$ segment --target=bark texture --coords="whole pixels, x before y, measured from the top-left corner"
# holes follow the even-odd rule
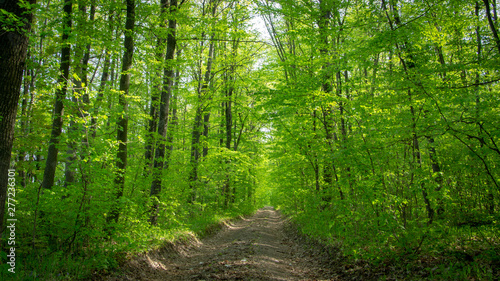
[[[110,214],[107,219],[109,223],[110,221],[118,222],[120,211],[120,206],[119,201],[123,194],[125,183],[125,173],[127,165],[127,153],[128,131],[128,108],[127,97],[129,92],[131,75],[130,71],[132,64],[134,44],[135,6],[135,0],[126,0],[127,12],[125,28],[124,52],[122,62],[122,68],[120,78],[120,84],[119,105],[122,111],[117,122],[117,140],[119,143],[116,165],[117,170],[114,182],[116,190],[116,200],[115,205],[112,209]]]
[[[14,136],[14,129],[20,92],[21,83],[27,55],[28,39],[28,33],[31,27],[32,14],[24,8],[19,7],[17,1],[0,1],[0,8],[13,15],[20,21],[24,23],[21,28],[12,28],[4,23],[0,23],[0,127],[0,238],[3,231],[3,225],[8,183],[8,170],[10,166],[12,148]],[[29,3],[34,4],[34,0]]]
[[[160,139],[157,143],[155,153],[153,177],[153,181],[151,187],[150,196],[154,199],[150,221],[151,224],[155,225],[158,217],[159,197],[161,190],[162,179],[161,178],[165,162],[166,138],[170,103],[170,99],[172,95],[172,89],[174,77],[174,67],[172,63],[174,58],[176,43],[175,34],[176,26],[176,22],[174,19],[170,19],[168,25],[167,48],[165,60],[166,65],[164,69],[164,82],[161,94],[161,100],[159,114],[158,132]],[[177,0],[170,0],[170,12],[171,14],[175,12],[177,7]]]

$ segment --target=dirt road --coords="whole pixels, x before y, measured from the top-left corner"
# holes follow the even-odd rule
[[[215,235],[200,242],[199,247],[195,247],[176,257],[164,258],[160,257],[154,258],[147,257],[148,268],[134,273],[130,270],[126,273],[111,279],[119,280],[230,280],[337,280],[329,270],[300,246],[284,230],[284,218],[272,208],[268,207],[258,211],[251,217],[243,219],[233,223]]]

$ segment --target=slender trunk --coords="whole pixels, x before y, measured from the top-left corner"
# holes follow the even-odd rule
[[[167,134],[167,141],[166,162],[165,169],[169,169],[168,168],[170,164],[170,159],[175,146],[173,144],[174,140],[174,135],[177,129],[178,123],[178,95],[173,92],[178,89],[180,76],[180,72],[178,68],[175,74],[174,83],[172,92],[171,103],[171,110],[170,119]],[[176,55],[177,58],[179,58],[181,53],[178,48]]]
[[[219,115],[220,119],[219,127],[218,129],[219,143],[219,147],[223,147],[224,145],[224,138],[225,118],[226,102],[224,101],[222,101],[220,105]]]
[[[475,113],[476,123],[479,129],[478,135],[480,135],[482,126],[480,122],[480,112],[479,114],[481,100],[479,95],[479,91],[480,75],[478,70],[476,73],[475,82],[476,108]],[[477,60],[480,64],[482,57],[482,44],[479,24],[474,31],[476,31],[477,49]],[[489,206],[488,210],[490,214],[493,214],[495,209],[495,197],[491,189],[489,189],[487,196]],[[480,3],[476,2],[475,11],[475,15],[479,18],[479,4]],[[496,1],[493,1],[494,13],[494,21],[496,22],[497,18],[496,11]],[[490,28],[496,26],[490,22]],[[485,0],[485,5],[487,5],[487,0]],[[491,12],[487,11],[488,15]],[[497,44],[499,43],[497,40]]]
[[[88,63],[90,59],[90,52],[91,44],[89,43],[84,47],[77,43],[75,57],[80,60],[75,68],[75,72],[78,77],[74,79],[75,90],[74,88],[75,95],[72,99],[73,103],[72,109],[72,113],[77,115],[79,119],[84,119],[88,116],[87,112],[90,101],[88,91],[84,88],[88,87],[88,81],[87,77]],[[76,170],[74,163],[77,158],[77,154],[83,159],[88,145],[88,139],[86,126],[81,126],[80,130],[82,131],[81,140],[82,146],[81,151],[77,153],[78,147],[76,142],[71,135],[69,137],[67,155],[68,153],[65,169],[65,188],[73,184],[75,180]],[[79,10],[85,20],[79,24],[78,28],[81,33],[85,34],[85,29],[88,28],[89,23],[86,21],[87,7],[88,6],[79,4]],[[70,124],[68,131],[78,136],[79,126],[73,120]],[[91,26],[95,15],[95,5],[91,5],[90,18]],[[84,42],[85,35],[78,41]]]
[[[95,139],[97,134],[97,115],[99,114],[99,110],[102,103],[104,99],[104,90],[109,79],[109,71],[111,62],[110,58],[110,54],[107,48],[105,51],[105,57],[104,64],[101,76],[100,83],[97,93],[97,97],[95,103],[94,111],[93,115],[91,119],[91,131],[90,136],[91,134],[92,139]]]
[[[326,62],[322,65],[322,69],[325,73],[321,87],[325,93],[331,93],[333,89],[330,72],[331,64],[328,60],[328,46],[330,42],[328,35],[328,30],[333,22],[330,20],[332,16],[331,10],[329,9],[327,1],[320,1],[320,17],[318,21],[318,26],[321,39],[321,45],[320,52],[325,61]],[[335,165],[333,161],[333,157],[329,157],[325,162],[324,172],[323,176],[326,186],[328,189],[332,188],[334,175],[335,177],[338,188],[340,199],[343,200],[344,196],[341,187],[339,183]],[[334,141],[333,124],[334,121],[332,117],[333,109],[330,105],[322,111],[323,117],[323,125],[324,123],[326,141],[333,155],[333,145]],[[319,165],[316,165],[315,172],[316,189],[319,191]],[[330,201],[330,198],[324,196],[323,201]],[[316,111],[313,115],[314,121],[316,118]]]
[[[203,146],[203,157],[206,157],[208,153],[208,139],[209,129],[210,111],[211,109],[209,105],[205,108],[205,113],[203,119],[203,134],[206,145]],[[210,38],[209,51],[209,55],[207,61],[207,70],[206,75],[208,74],[205,78],[206,83],[209,84],[211,79],[211,71],[209,74],[208,70],[209,65],[212,66],[212,62],[214,58],[214,45],[213,41],[214,37],[213,33]],[[208,96],[207,103],[210,103],[212,99],[213,98],[209,97]]]
[[[176,42],[175,34],[176,28],[176,22],[173,18],[168,21],[168,26],[167,49],[165,59],[166,66],[165,66],[164,71],[163,88],[161,94],[161,99],[159,116],[158,131],[160,138],[157,143],[155,151],[154,167],[153,172],[153,181],[151,185],[150,196],[153,197],[153,204],[149,221],[152,225],[156,225],[157,222],[160,196],[162,180],[162,174],[165,161],[166,136],[167,132],[170,98],[172,94],[172,89],[174,77],[173,64],[172,64],[175,52]],[[177,0],[170,0],[170,12],[171,16],[177,9]]]
[[[188,199],[188,203],[193,203],[196,199],[197,190],[196,189],[198,178],[198,169],[200,154],[200,141],[201,135],[205,132],[202,120],[204,113],[204,107],[203,100],[207,94],[212,74],[212,59],[214,50],[213,43],[214,34],[212,34],[210,38],[209,54],[207,60],[207,64],[204,78],[201,77],[201,66],[200,64],[199,76],[200,82],[198,88],[198,97],[199,103],[197,107],[193,126],[191,144],[190,172],[189,176],[190,190],[191,193]],[[212,16],[215,16],[217,6],[213,1],[209,1],[209,5],[212,5]]]
[[[188,203],[192,203],[196,201],[196,195],[197,191],[196,189],[198,178],[198,164],[200,156],[200,151],[199,147],[201,134],[200,129],[202,125],[201,122],[201,118],[202,114],[201,105],[199,105],[196,111],[193,125],[191,145],[191,156],[190,161],[191,167],[189,178],[191,193],[188,199]]]
[[[344,102],[340,101],[339,104],[340,126],[340,132],[342,137],[341,146],[344,151],[348,150],[347,149],[347,126],[345,118],[345,115]],[[337,72],[336,75],[336,90],[337,88],[336,93],[339,98],[343,98],[342,87],[342,76],[341,72]],[[352,184],[351,175],[351,167],[346,165],[345,169],[347,176],[347,178],[351,192],[352,195],[354,195],[354,189]]]
[[[231,151],[232,135],[232,128],[233,124],[232,119],[232,95],[234,89],[232,85],[232,77],[233,76],[229,75],[228,83],[230,84],[226,92],[225,113],[225,117],[226,125],[225,123],[226,133],[226,148]],[[228,167],[226,172],[226,176],[224,184],[223,194],[224,198],[224,204],[227,209],[230,195],[230,171],[229,167]],[[229,165],[231,160],[229,158],[226,162],[227,166]],[[234,70],[231,66],[231,71],[235,71]]]
[[[231,144],[233,141],[233,125],[236,126],[233,121],[232,104],[234,89],[235,71],[236,69],[234,65],[236,62],[237,51],[239,43],[239,40],[234,40],[233,43],[230,62],[229,73],[226,80],[227,85],[225,107],[225,115],[226,147],[229,150],[231,150]],[[235,196],[234,192],[234,188],[231,190],[231,171],[230,167],[231,159],[226,160],[227,167],[226,176],[224,184],[223,193],[225,206],[226,208],[229,206],[229,202],[233,202]],[[233,146],[233,150],[237,150],[236,139]]]
[[[104,61],[100,82],[94,107],[94,111],[93,115],[91,119],[91,133],[92,139],[96,139],[98,125],[97,124],[99,111],[102,104],[104,100],[104,92],[106,85],[113,81],[114,73],[114,63],[111,59],[111,53],[109,48],[106,48],[104,52],[105,56]],[[108,32],[113,35],[114,25],[114,18],[113,20],[114,11],[109,11],[108,20]]]
[[[107,218],[107,222],[118,222],[121,208],[119,203],[120,199],[123,195],[125,184],[125,175],[127,164],[127,152],[128,130],[128,106],[127,99],[129,92],[131,75],[129,72],[131,68],[134,48],[134,38],[135,12],[135,0],[126,0],[127,13],[126,17],[125,32],[124,49],[120,79],[119,105],[121,112],[117,121],[117,140],[119,143],[116,162],[116,173],[114,182],[115,186],[115,201],[112,207],[112,210]]]
[[[72,24],[72,0],[65,0],[64,5],[63,25],[62,44],[63,44],[61,53],[60,68],[61,73],[58,79],[58,84],[62,86],[57,88],[55,94],[55,102],[51,135],[42,184],[43,189],[51,189],[54,184],[55,173],[58,162],[58,156],[59,148],[58,150],[59,138],[62,132],[64,109],[64,101],[66,97],[68,82],[69,78],[70,58],[71,45],[68,41],[70,35]]]
[[[155,134],[158,130],[159,106],[160,100],[159,102],[160,93],[164,90],[162,87],[162,82],[158,80],[161,76],[159,66],[154,66],[157,67],[154,71],[156,79],[154,79],[154,85],[151,96],[150,108],[147,138],[146,137],[145,160],[145,171],[153,165],[153,160],[155,153],[154,149],[155,145]],[[159,35],[157,41],[156,51],[155,56],[155,63],[161,63],[163,60],[165,49],[165,44],[166,40],[165,36]],[[167,9],[168,0],[161,0],[160,7],[160,20],[161,18],[160,28],[164,29],[167,27],[165,17]]]

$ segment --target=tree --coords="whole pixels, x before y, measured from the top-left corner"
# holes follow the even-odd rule
[[[28,44],[28,35],[31,29],[32,15],[30,5],[35,4],[36,0],[30,0],[29,2],[21,3],[17,1],[1,1],[0,8],[5,13],[0,18],[0,93],[2,93],[0,100],[0,237],[4,229],[3,225],[5,212],[5,205],[7,198],[7,193],[9,186],[9,175],[8,171],[11,166],[11,155],[14,138],[14,129],[23,74],[25,67]],[[15,192],[8,192],[14,194],[11,198],[15,198]]]
[[[196,201],[196,187],[198,184],[198,172],[200,157],[201,142],[200,141],[202,134],[207,138],[208,132],[208,125],[210,114],[206,109],[211,107],[207,104],[210,99],[208,96],[209,86],[212,79],[212,71],[214,51],[214,38],[215,34],[212,30],[209,41],[209,48],[205,72],[203,76],[201,75],[202,71],[200,62],[197,78],[198,78],[197,93],[199,103],[196,107],[196,111],[193,125],[191,143],[190,173],[189,178],[191,189],[191,194],[188,201],[192,203]],[[210,11],[211,18],[214,19],[217,9],[218,1],[210,0],[206,9]],[[200,43],[200,54],[203,50],[203,40]],[[206,33],[202,32],[202,37],[204,37]],[[201,55],[199,59],[203,59]]]
[[[151,185],[151,189],[150,196],[154,199],[150,220],[151,224],[155,225],[157,221],[159,204],[158,202],[162,184],[162,174],[165,161],[166,139],[168,124],[170,106],[170,102],[174,80],[174,58],[176,43],[175,35],[176,27],[176,20],[173,18],[178,7],[177,4],[177,0],[170,0],[169,6],[170,16],[168,23],[167,47],[165,59],[164,79],[161,95],[158,129],[158,134],[160,135],[155,152],[153,176],[153,181]]]
[[[125,174],[127,166],[128,125],[129,118],[128,115],[128,103],[127,99],[129,94],[131,74],[130,71],[133,63],[135,22],[135,0],[126,0],[126,14],[125,33],[124,48],[120,78],[119,91],[119,104],[121,112],[120,116],[117,121],[117,140],[119,143],[116,159],[116,166],[117,170],[114,182],[115,184],[115,203],[107,219],[108,223],[113,222],[111,221],[118,222],[121,208],[119,200],[122,198],[125,185]]]
[[[62,45],[60,63],[60,74],[58,78],[58,85],[61,85],[56,89],[55,96],[55,102],[54,106],[52,128],[50,140],[42,184],[42,188],[47,189],[53,188],[56,169],[58,162],[58,154],[59,150],[58,146],[63,126],[64,106],[68,85],[69,78],[71,45],[69,41],[72,25],[72,10],[73,0],[65,0],[63,8],[63,20]]]

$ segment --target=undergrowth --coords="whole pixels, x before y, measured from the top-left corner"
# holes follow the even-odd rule
[[[61,250],[55,251],[45,247],[32,249],[19,245],[16,261],[16,270],[14,274],[7,271],[10,267],[4,263],[0,266],[0,280],[26,281],[31,280],[82,280],[109,273],[125,262],[138,254],[161,248],[168,244],[179,243],[193,236],[201,238],[214,232],[220,228],[224,222],[254,213],[252,208],[244,208],[217,212],[208,210],[193,212],[187,212],[157,226],[152,226],[139,220],[128,220],[116,226],[115,234],[112,239],[105,239],[104,233],[95,233],[85,241],[85,245],[77,250]],[[2,251],[2,260],[6,260],[6,254]]]
[[[498,216],[477,216],[471,217],[445,216],[436,220],[431,225],[421,221],[407,222],[405,227],[384,219],[373,219],[350,217],[338,215],[330,208],[326,208],[320,211],[316,208],[306,208],[302,211],[294,209],[280,208],[298,228],[299,232],[323,245],[339,249],[344,261],[343,274],[350,275],[354,274],[360,275],[362,279],[391,280],[397,279],[410,280],[500,280],[500,220]]]

